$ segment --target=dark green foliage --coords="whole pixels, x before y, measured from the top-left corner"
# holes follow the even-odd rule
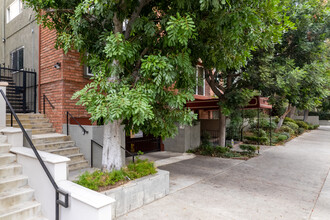
[[[270,124],[270,121],[265,119],[260,119],[259,123],[259,127],[265,130],[269,130],[269,129],[271,125],[271,129],[274,130],[276,128],[276,124],[275,121],[272,121]],[[258,126],[258,122],[256,121],[251,124],[251,128],[257,128]]]
[[[309,112],[309,116],[319,116],[319,120],[330,120],[330,113],[324,112]]]
[[[131,180],[135,179],[152,174],[154,174],[157,172],[155,166],[154,168],[154,163],[147,160],[142,160],[138,158],[137,159],[136,163],[130,163],[127,167],[120,170],[115,170],[111,172],[103,172],[99,170],[92,173],[86,172],[80,176],[76,183],[90,189],[98,191],[100,187],[105,187],[110,185],[114,185],[120,181]]]
[[[258,139],[260,144],[264,144],[268,143],[269,139],[266,137],[249,136],[244,136],[244,140],[245,138],[244,142],[246,143],[253,144],[258,144]]]
[[[305,129],[300,127],[298,129],[298,134],[300,134],[304,133]]]
[[[207,156],[218,157],[229,158],[244,157],[248,156],[249,157],[254,156],[255,149],[254,152],[253,149],[255,148],[249,147],[246,151],[242,152],[231,151],[230,147],[226,147],[207,145],[202,145],[198,147],[198,148],[186,151],[189,153],[194,153],[200,155]]]
[[[308,130],[313,130],[318,128],[319,126],[320,125],[316,125],[308,124]]]
[[[303,129],[308,130],[309,127],[307,123],[303,121],[299,120],[296,120],[296,124],[301,128],[305,128]]]
[[[255,154],[255,153],[257,149],[257,147],[252,145],[247,145],[243,144],[239,146],[240,148],[241,149],[251,155]]]

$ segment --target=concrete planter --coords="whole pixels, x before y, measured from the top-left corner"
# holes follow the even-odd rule
[[[157,173],[153,175],[134,180],[128,183],[116,188],[102,192],[104,194],[112,198],[116,201],[112,206],[112,218],[120,216],[125,214],[130,211],[168,195],[169,191],[169,172],[167,171],[157,169]]]

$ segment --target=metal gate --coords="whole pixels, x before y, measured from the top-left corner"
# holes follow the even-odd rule
[[[156,151],[160,151],[161,149],[161,138],[159,137],[155,137],[151,135],[147,135],[140,138],[131,138],[128,136],[126,136],[126,150],[132,153],[136,153],[140,151],[144,153]]]
[[[32,70],[26,69],[17,70],[9,68],[0,65],[0,81],[8,82],[7,93],[7,97],[9,101],[14,109],[16,113],[28,113],[32,112],[36,113],[36,108],[37,86],[37,76],[36,72]],[[9,109],[7,105],[7,112],[9,112]]]

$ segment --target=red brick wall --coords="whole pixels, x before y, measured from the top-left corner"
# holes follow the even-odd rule
[[[45,106],[46,114],[56,129],[56,132],[62,132],[62,124],[66,124],[66,111],[68,111],[75,117],[89,117],[83,106],[76,106],[76,100],[71,100],[73,93],[83,88],[89,81],[89,80],[83,77],[83,66],[81,65],[79,53],[71,51],[66,54],[64,54],[63,50],[57,50],[54,48],[56,36],[55,32],[45,28],[41,28],[40,39],[40,83],[41,97],[45,94],[56,109],[52,109],[48,103],[46,102]],[[55,69],[54,66],[57,62],[61,63],[61,69]],[[43,103],[42,100],[39,108],[43,113]]]

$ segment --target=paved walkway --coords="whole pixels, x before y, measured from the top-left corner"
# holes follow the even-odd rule
[[[170,171],[170,195],[129,213],[119,218],[120,220],[129,219],[155,219],[159,220],[164,219],[226,219],[254,219],[286,219],[290,220],[313,219],[325,220],[330,219],[330,177],[328,177],[330,166],[330,127],[320,127],[320,129],[304,134],[283,146],[273,147],[262,152],[261,156],[245,161],[204,157],[200,156],[159,167],[161,169]]]

